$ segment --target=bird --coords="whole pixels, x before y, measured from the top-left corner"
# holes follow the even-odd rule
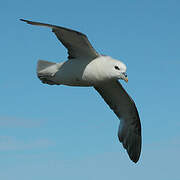
[[[50,24],[31,21],[23,19],[19,19],[31,25],[42,26],[50,28],[60,42],[64,45],[68,52],[68,56],[66,61],[57,63],[43,60],[39,60],[37,64],[37,75],[41,82],[46,84],[53,85],[81,86],[84,87],[92,87],[95,89],[114,112],[120,121],[118,132],[118,138],[121,143],[126,150],[128,154],[130,159],[135,163],[137,163],[140,157],[141,151],[142,138],[141,133],[141,124],[139,114],[134,101],[129,95],[123,87],[119,81],[119,80],[123,80],[128,83],[128,79],[126,71],[127,67],[122,61],[115,59],[109,56],[99,54],[93,47],[85,34],[68,28],[63,27]]]

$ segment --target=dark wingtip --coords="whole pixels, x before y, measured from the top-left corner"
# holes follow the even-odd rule
[[[139,157],[137,158],[129,158],[135,163],[137,163],[139,159]]]
[[[27,22],[27,20],[23,19],[18,19],[21,21]]]
[[[140,157],[141,151],[141,136],[139,136],[135,139],[139,141],[140,139],[140,143],[138,144],[137,142],[136,144],[133,148],[132,145],[130,148],[127,143],[124,143],[124,140],[122,136],[118,136],[119,140],[123,145],[123,146],[126,150],[130,159],[135,163],[137,163]]]
[[[31,21],[23,19],[18,19],[21,21],[25,22],[29,24],[35,24]]]
[[[141,151],[141,146],[139,150],[139,148],[134,151],[135,152],[129,152],[127,151],[130,158],[134,163],[137,163],[140,157]]]

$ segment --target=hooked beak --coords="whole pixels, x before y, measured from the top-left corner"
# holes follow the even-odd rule
[[[124,78],[125,82],[127,83],[128,81],[128,77]]]
[[[125,72],[121,74],[125,75],[124,76],[123,80],[127,83],[128,82],[128,78],[126,73]]]

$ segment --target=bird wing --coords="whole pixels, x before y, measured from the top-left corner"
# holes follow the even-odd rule
[[[99,56],[99,55],[92,46],[88,39],[86,35],[80,32],[76,31],[66,28],[54,25],[37,22],[30,21],[22,19],[20,19],[20,20],[32,25],[50,27],[60,41],[68,50],[68,59],[78,58],[81,59],[94,59]]]
[[[105,83],[98,86],[94,87],[99,93],[105,101],[114,112],[120,120],[120,123],[118,133],[118,137],[120,142],[122,142],[124,148],[126,149],[131,160],[136,163],[139,159],[141,151],[141,125],[140,120],[136,106],[134,102],[130,96],[127,93],[122,86],[118,81],[110,81],[112,82]]]

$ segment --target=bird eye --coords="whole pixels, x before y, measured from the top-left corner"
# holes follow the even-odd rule
[[[121,69],[117,66],[115,66],[113,67],[117,70],[119,70]]]

